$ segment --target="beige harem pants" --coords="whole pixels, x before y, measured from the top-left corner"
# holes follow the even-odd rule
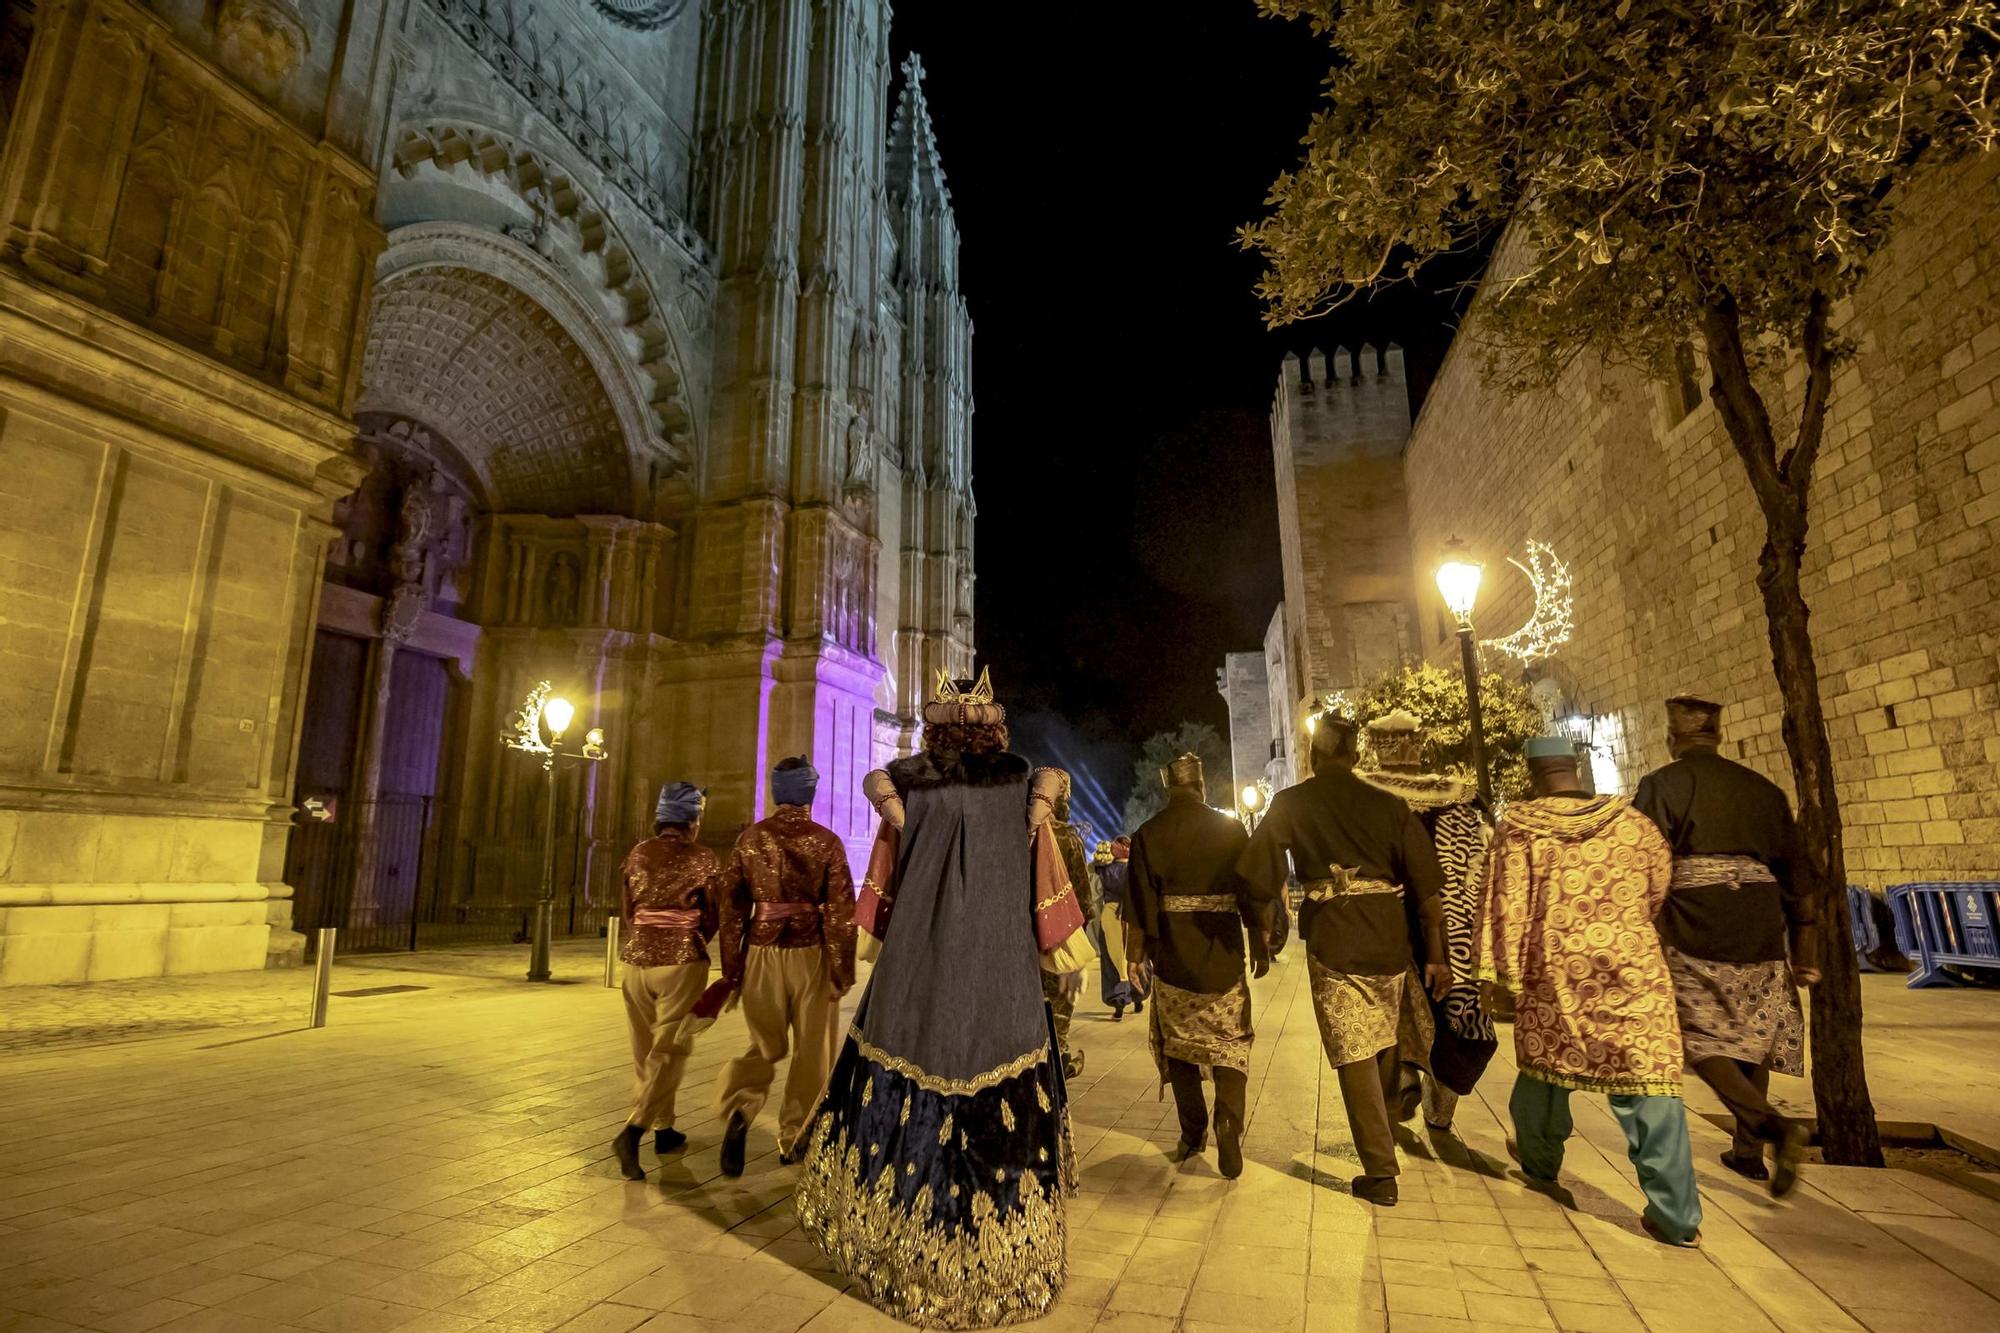
[[[792,1052],[780,1108],[778,1141],[781,1151],[791,1151],[802,1133],[828,1078],[837,1049],[838,1007],[831,992],[822,946],[804,947],[751,946],[747,951],[741,994],[742,1008],[752,1041],[750,1050],[724,1068],[718,1096],[718,1110],[725,1124],[733,1114],[741,1114],[746,1123],[753,1122],[763,1106],[775,1077],[775,1064]]]
[[[644,1129],[672,1129],[675,1124],[675,1095],[682,1078],[692,1043],[675,1045],[676,1030],[702,994],[708,980],[708,961],[649,967],[623,966],[623,990],[635,1072],[634,1104],[629,1123]]]

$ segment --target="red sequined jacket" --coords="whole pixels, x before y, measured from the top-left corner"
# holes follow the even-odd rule
[[[711,884],[721,866],[717,855],[679,830],[672,829],[640,842],[629,852],[622,865],[622,917],[627,938],[620,955],[627,964],[646,967],[708,962],[705,941],[715,936],[719,927],[718,903]]]
[[[806,806],[780,806],[771,816],[743,831],[717,881],[723,976],[740,985],[748,946],[824,949],[830,985],[842,993],[852,985],[855,973],[854,888],[844,845],[833,831],[813,821]]]

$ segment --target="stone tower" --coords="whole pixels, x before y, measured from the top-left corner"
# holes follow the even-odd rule
[[[1379,350],[1364,343],[1354,355],[1344,348],[1284,358],[1271,415],[1284,577],[1286,687],[1295,727],[1301,705],[1317,694],[1352,687],[1416,654],[1419,649],[1402,453],[1411,424],[1401,348],[1391,345]]]

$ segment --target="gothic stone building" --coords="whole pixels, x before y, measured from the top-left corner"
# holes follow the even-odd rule
[[[0,29],[0,707],[0,984],[256,967],[299,954],[297,923],[384,927],[507,919],[538,892],[544,819],[539,762],[500,745],[508,717],[543,678],[607,735],[608,759],[558,770],[556,892],[578,929],[601,919],[624,847],[648,829],[656,785],[683,776],[709,785],[712,840],[765,812],[764,771],[780,756],[809,752],[825,775],[815,812],[859,849],[869,832],[858,777],[911,742],[925,680],[972,660],[969,321],[957,281],[957,235],[915,59],[892,81],[887,0],[9,0]]]

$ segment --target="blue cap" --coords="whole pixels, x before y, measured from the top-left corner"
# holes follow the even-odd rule
[[[1554,736],[1542,736],[1526,739],[1523,748],[1524,759],[1551,758],[1576,758],[1576,744],[1566,737]]]
[[[774,801],[780,805],[809,806],[812,802],[820,777],[806,755],[784,763],[796,763],[795,767],[774,769],[771,776],[771,790]]]
[[[679,781],[662,785],[656,801],[655,824],[690,824],[701,818],[705,808],[705,792],[689,782]]]

